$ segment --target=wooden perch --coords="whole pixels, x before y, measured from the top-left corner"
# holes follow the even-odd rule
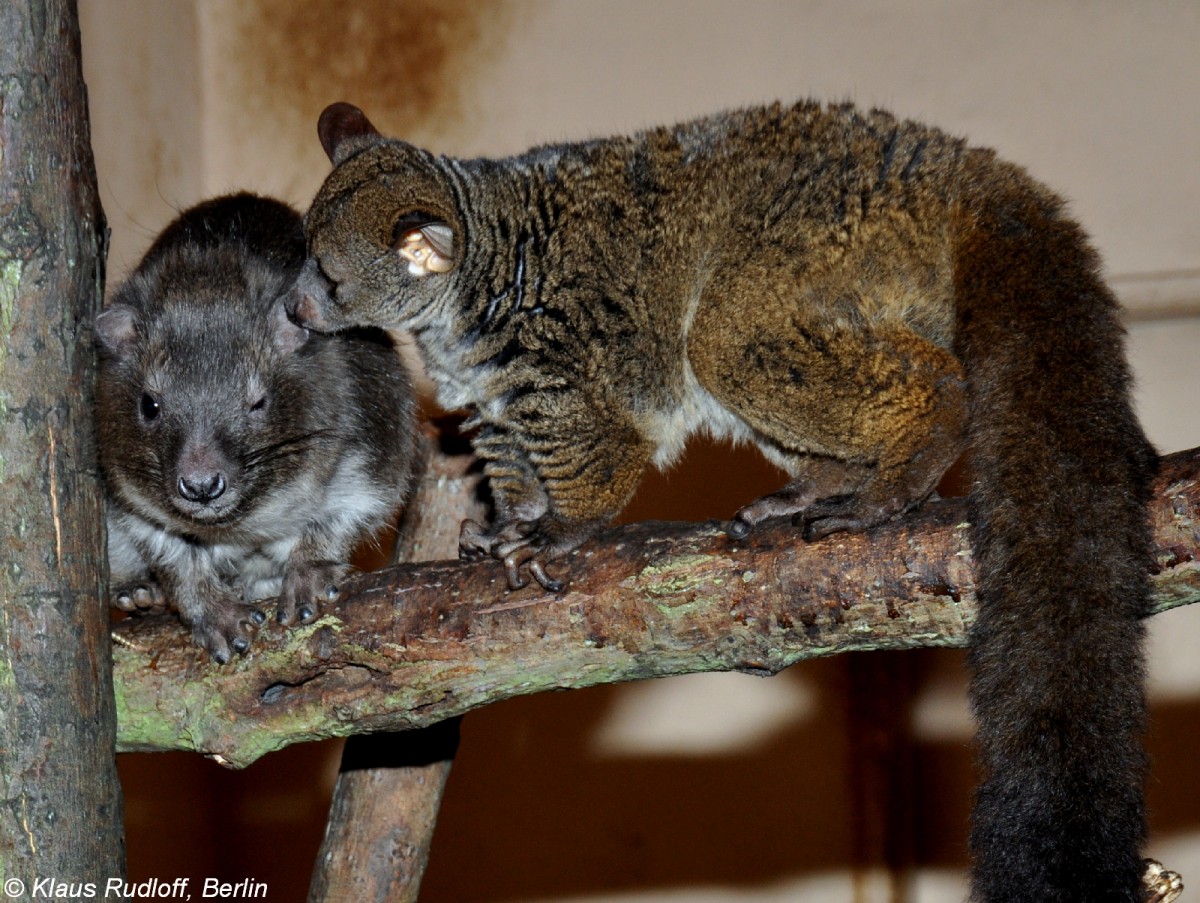
[[[248,656],[224,667],[210,664],[172,617],[123,622],[114,628],[119,751],[193,749],[238,768],[293,742],[376,731],[418,728],[514,695],[702,671],[735,670],[770,675],[802,659],[848,651],[963,645],[975,611],[975,585],[963,499],[930,502],[915,516],[864,535],[838,535],[806,545],[787,524],[765,529],[740,542],[727,537],[719,524],[640,523],[610,530],[556,566],[568,587],[560,594],[548,594],[535,585],[509,593],[499,564],[450,561],[394,566],[347,581],[341,601],[312,625],[286,632],[270,622]],[[1200,600],[1200,453],[1199,449],[1165,457],[1150,511],[1155,533],[1152,575],[1155,612]],[[450,491],[463,491],[464,481],[449,481]]]

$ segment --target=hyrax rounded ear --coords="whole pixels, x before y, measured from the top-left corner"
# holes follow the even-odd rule
[[[137,341],[137,314],[134,309],[125,305],[115,304],[101,312],[96,318],[94,324],[94,331],[97,344],[102,352],[119,358],[127,356]]]
[[[455,239],[453,227],[422,211],[404,214],[397,220],[393,232],[393,249],[408,262],[408,272],[415,276],[447,272],[455,266],[454,249]]]
[[[279,298],[274,305],[274,327],[273,344],[276,350],[282,354],[289,354],[295,351],[305,344],[309,336],[309,330],[293,322],[289,317],[283,298]]]
[[[318,134],[321,144],[332,163],[336,166],[345,160],[355,151],[361,148],[363,143],[362,139],[376,139],[382,137],[359,108],[349,103],[337,102],[328,106],[321,114],[318,123]]]

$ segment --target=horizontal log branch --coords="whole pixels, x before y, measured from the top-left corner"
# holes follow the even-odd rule
[[[271,621],[249,655],[226,667],[210,664],[171,617],[126,621],[114,627],[119,750],[195,750],[236,768],[294,742],[377,731],[418,728],[514,695],[703,671],[734,670],[769,675],[803,659],[849,651],[963,645],[975,612],[975,581],[963,500],[927,503],[917,515],[864,535],[838,535],[807,545],[787,526],[763,529],[744,540],[731,540],[717,524],[639,523],[610,530],[556,566],[568,583],[564,593],[548,594],[535,585],[509,593],[498,564],[450,561],[396,566],[348,580],[339,603],[314,623],[286,633]],[[1166,457],[1150,509],[1155,535],[1152,575],[1155,612],[1200,600],[1200,455],[1199,449]],[[471,481],[446,479],[447,492],[470,492]]]

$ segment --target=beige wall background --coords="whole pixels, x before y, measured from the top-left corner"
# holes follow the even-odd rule
[[[1193,0],[1009,0],[792,0],[588,0],[445,0],[436,4],[378,0],[79,0],[101,197],[113,231],[110,280],[126,272],[174,212],[209,195],[246,187],[305,206],[329,168],[314,135],[319,110],[336,99],[357,102],[387,132],[448,154],[501,155],[538,143],[621,132],[729,106],[808,95],[886,107],[996,147],[1064,193],[1104,254],[1110,278],[1128,308],[1140,414],[1163,452],[1200,445],[1200,9]],[[971,769],[961,655],[951,651],[807,662],[767,682],[739,675],[708,675],[507,702],[468,716],[422,899],[430,901],[649,901],[961,900]],[[337,762],[336,743],[284,751],[236,775],[188,756],[123,756],[132,877],[210,876],[268,881],[272,901],[302,900]],[[1200,882],[1200,783],[1190,759],[1200,728],[1200,610],[1159,615],[1152,623],[1152,854]],[[630,517],[721,518],[776,479],[750,456],[698,444],[675,472],[648,482]],[[912,731],[878,737],[870,711],[900,713]]]

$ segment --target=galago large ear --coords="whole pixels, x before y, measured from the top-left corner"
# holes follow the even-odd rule
[[[323,148],[333,164],[338,165],[364,145],[362,139],[374,139],[382,137],[360,109],[350,103],[338,102],[328,106],[322,113],[318,122],[318,135]]]
[[[448,272],[455,264],[454,252],[455,236],[451,226],[426,213],[414,212],[400,216],[394,228],[393,249],[408,262],[408,272],[415,276]]]

